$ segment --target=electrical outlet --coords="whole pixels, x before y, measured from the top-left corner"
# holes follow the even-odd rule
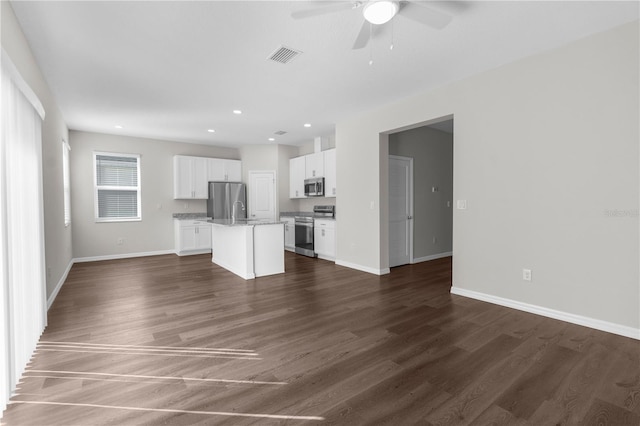
[[[117,245],[123,245],[124,241],[124,238],[121,237],[117,239]]]
[[[457,209],[462,210],[467,209],[467,201],[465,200],[457,200]]]
[[[432,243],[435,244],[437,243],[437,237],[434,236],[432,239]]]
[[[525,281],[531,281],[532,279],[532,271],[529,269],[523,269],[522,272],[522,279]]]

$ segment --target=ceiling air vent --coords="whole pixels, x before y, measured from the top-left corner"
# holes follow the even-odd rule
[[[274,132],[275,135],[281,136],[287,133],[288,132],[284,131],[281,130],[279,131]]]
[[[284,64],[288,63],[298,56],[303,52],[283,46],[282,46],[275,50],[267,59]]]

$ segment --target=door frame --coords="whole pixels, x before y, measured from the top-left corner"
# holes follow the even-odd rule
[[[407,240],[409,248],[409,264],[414,264],[414,190],[414,159],[411,157],[407,157],[389,154],[387,159],[395,159],[409,162],[408,192],[409,217],[410,215],[408,230]],[[389,259],[391,258],[391,251],[389,248]],[[388,238],[389,242],[392,239]]]

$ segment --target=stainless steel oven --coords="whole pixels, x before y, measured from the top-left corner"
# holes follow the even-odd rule
[[[335,217],[335,206],[331,205],[317,205],[319,206],[314,206],[313,213],[310,213],[306,216],[295,216],[295,252],[304,255],[311,257],[317,257],[314,248],[314,217],[332,218]]]
[[[314,246],[314,221],[313,217],[301,216],[295,216],[295,253],[311,257],[315,257]]]

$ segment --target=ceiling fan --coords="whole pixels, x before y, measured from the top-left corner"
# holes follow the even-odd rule
[[[309,9],[294,12],[290,15],[295,19],[303,19],[353,9],[362,9],[363,18],[361,27],[352,48],[361,49],[368,44],[373,26],[387,23],[398,14],[432,28],[441,29],[447,26],[452,19],[450,15],[427,6],[423,2],[412,0],[364,0],[360,1],[340,1],[324,7]]]

